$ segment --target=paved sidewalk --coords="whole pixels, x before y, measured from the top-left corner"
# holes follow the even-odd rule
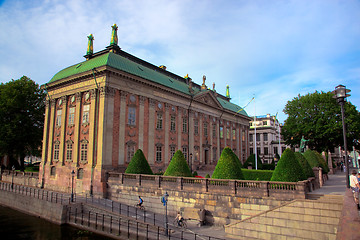
[[[328,175],[328,179],[321,188],[317,189],[314,191],[309,193],[309,195],[313,194],[332,195],[345,195],[346,187],[346,174],[347,173],[338,171],[334,174],[330,174]]]

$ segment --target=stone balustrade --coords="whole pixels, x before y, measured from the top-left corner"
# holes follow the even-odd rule
[[[216,193],[232,195],[239,197],[251,197],[258,198],[269,197],[284,200],[301,199],[305,199],[306,193],[312,191],[313,187],[313,179],[309,179],[304,181],[294,182],[280,182],[260,181],[238,180],[213,179],[185,177],[176,177],[152,175],[133,174],[129,174],[113,172],[108,172],[108,182],[110,186],[119,184],[124,186],[141,187],[155,189],[169,190],[184,191],[188,191],[202,193]]]

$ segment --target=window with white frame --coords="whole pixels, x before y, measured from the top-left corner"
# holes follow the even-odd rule
[[[182,132],[186,133],[187,131],[187,118],[184,117],[182,120]]]
[[[56,126],[59,127],[61,126],[61,120],[62,110],[57,110],[56,119]]]
[[[84,105],[83,108],[82,123],[84,124],[89,123],[89,115],[90,105]]]
[[[66,147],[67,145],[66,152],[66,160],[68,161],[72,161],[72,155],[73,151],[72,153],[73,149],[73,143],[70,141],[68,141]]]
[[[81,162],[87,162],[88,144],[89,143],[83,142],[81,144],[81,151],[80,158]]]
[[[162,147],[160,146],[156,146],[156,162],[161,162],[162,160]]]
[[[176,149],[175,146],[170,146],[170,159],[172,159],[175,154]]]
[[[224,137],[224,133],[223,128],[224,127],[220,126],[220,138],[223,138]]]
[[[128,144],[127,147],[127,155],[126,162],[129,163],[133,157],[135,153],[135,144]]]
[[[157,116],[156,129],[162,129],[163,127],[163,118],[162,113],[158,113]]]
[[[199,131],[198,126],[198,120],[195,119],[194,122],[194,134],[197,135],[198,135]]]
[[[75,107],[71,107],[69,110],[68,123],[69,127],[70,126],[74,125],[75,109]]]
[[[213,124],[212,127],[212,132],[213,138],[216,138],[216,124]]]
[[[207,137],[208,135],[208,123],[205,122],[203,126],[204,132],[204,136]]]
[[[176,131],[176,117],[173,115],[171,115],[170,120],[170,130],[172,131]]]
[[[182,150],[182,152],[184,156],[186,161],[187,161],[188,157],[187,147],[183,147]]]
[[[236,131],[234,128],[232,131],[232,139],[235,140],[236,140]]]
[[[132,126],[136,125],[136,108],[134,107],[129,107],[128,110],[128,124],[130,125],[134,125]]]
[[[60,144],[59,143],[55,143],[54,146],[54,155],[53,159],[56,161],[60,160],[59,159],[59,154]]]

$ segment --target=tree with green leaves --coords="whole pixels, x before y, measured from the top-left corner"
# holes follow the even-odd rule
[[[192,174],[190,169],[181,150],[177,150],[179,151],[176,151],[169,164],[166,170],[163,175],[166,176],[188,177],[192,177]]]
[[[283,153],[272,175],[271,180],[272,181],[291,182],[295,182],[305,180],[307,179],[300,164],[296,158],[296,157],[293,151],[289,148],[287,148]]]
[[[238,158],[234,152],[229,147],[225,147],[222,152],[211,178],[220,179],[237,179],[242,180],[245,178],[244,177],[241,170],[241,164]]]
[[[10,159],[10,167],[14,165],[17,168],[24,169],[24,159],[27,155],[40,156],[42,143],[44,119],[45,107],[45,101],[46,93],[34,81],[27,77],[24,76],[17,80],[13,80],[5,84],[1,83],[0,86],[0,156],[8,155]]]
[[[292,100],[288,101],[283,111],[289,116],[285,121],[282,131],[282,135],[287,145],[298,148],[303,135],[308,140],[307,144],[310,149],[314,149],[320,152],[330,150],[338,146],[343,146],[343,134],[341,114],[341,109],[334,96],[331,92],[316,92],[318,91],[303,96],[299,95]],[[345,119],[347,127],[347,139],[357,139],[360,134],[360,113],[357,111],[355,106],[349,102],[345,102]],[[348,141],[348,149],[351,149],[354,142],[352,141]]]
[[[150,166],[141,149],[138,149],[135,153],[130,162],[125,172],[125,173],[136,174],[147,174],[152,175],[153,173]]]

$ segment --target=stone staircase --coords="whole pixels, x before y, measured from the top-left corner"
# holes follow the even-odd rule
[[[314,195],[308,197],[312,199],[300,200],[294,200],[281,206],[261,213],[245,219],[237,223],[231,224],[225,226],[225,232],[229,238],[240,239],[299,239],[312,239],[321,240],[336,239],[336,235],[343,204],[343,196],[329,195]]]

